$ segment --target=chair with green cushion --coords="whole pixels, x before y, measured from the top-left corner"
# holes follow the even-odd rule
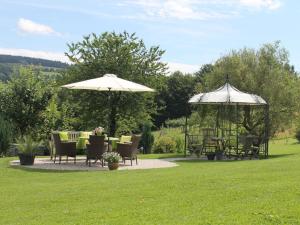
[[[92,132],[88,131],[80,131],[80,137],[83,137],[89,139],[89,136],[92,135]]]
[[[131,142],[132,138],[132,136],[127,136],[123,135],[120,137],[120,141],[118,142],[122,143],[126,143]]]
[[[54,143],[55,150],[54,157],[54,164],[56,161],[56,156],[60,157],[59,158],[59,165],[61,162],[61,158],[62,156],[66,156],[66,160],[68,163],[68,157],[73,157],[74,159],[74,165],[76,162],[76,142],[71,142],[65,141],[63,142],[59,133],[55,133],[55,131],[52,135]]]
[[[69,141],[68,132],[69,131],[60,131],[59,134],[60,140],[63,142]]]
[[[93,134],[91,133],[93,132],[81,131],[78,139],[76,145],[76,149],[86,149],[86,144],[88,143],[89,135]]]
[[[131,167],[132,165],[132,160],[136,160],[136,164],[138,164],[137,154],[138,152],[138,147],[141,137],[140,135],[133,135],[131,140],[133,141],[130,143],[117,143],[117,151],[123,159],[124,165],[126,160],[130,160],[131,162]]]

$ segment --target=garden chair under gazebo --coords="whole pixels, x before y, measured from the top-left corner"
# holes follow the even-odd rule
[[[203,143],[197,143],[198,147],[201,144],[201,153],[205,153],[207,146],[207,142],[209,142],[209,147],[217,149],[214,151],[221,150],[226,151],[227,156],[246,157],[253,156],[257,157],[260,155],[266,158],[268,155],[268,137],[269,115],[269,107],[266,101],[260,96],[239,91],[238,89],[226,82],[223,86],[213,91],[205,93],[200,93],[192,97],[189,101],[189,103],[199,107],[214,106],[217,110],[215,121],[215,127],[211,128],[215,133],[215,137],[204,136],[206,135],[203,128],[202,134],[195,135],[189,133],[187,120],[186,118],[185,139],[185,156],[187,153],[187,149],[194,149],[190,144],[192,139],[202,140]],[[263,115],[260,128],[261,127],[259,136],[251,134],[243,135],[246,137],[243,138],[241,122],[240,123],[241,111],[246,107],[263,109]],[[225,114],[226,110],[230,110],[230,114]],[[202,135],[202,138],[196,138],[194,137]],[[215,145],[210,141],[215,141]]]

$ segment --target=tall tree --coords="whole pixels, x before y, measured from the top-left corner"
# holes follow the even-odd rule
[[[28,132],[31,132],[41,124],[42,113],[46,108],[53,94],[53,90],[51,84],[48,80],[44,80],[43,76],[38,68],[28,67],[21,67],[18,73],[13,76],[12,79],[5,84],[1,85],[0,98],[0,107],[1,111],[5,114],[7,118],[11,120],[20,133],[23,135]]]
[[[207,89],[211,90],[225,83],[225,76],[229,75],[230,83],[237,87],[239,89],[246,92],[258,94],[268,101],[270,108],[270,122],[271,134],[282,128],[290,127],[291,123],[295,117],[296,113],[299,109],[299,78],[289,63],[288,54],[287,50],[281,47],[279,41],[272,44],[265,44],[258,50],[244,48],[244,49],[237,51],[233,51],[218,60],[213,66],[212,71],[206,74],[204,81]],[[258,124],[257,118],[255,114],[251,114],[249,107],[245,107],[243,124],[247,130],[254,129],[254,125]]]
[[[174,119],[182,117],[186,115],[191,115],[191,106],[188,102],[191,96],[195,95],[196,77],[191,74],[184,74],[178,71],[176,71],[168,77],[165,77],[165,79],[162,83],[164,84],[160,90],[159,94],[156,100],[158,105],[160,106],[158,115],[155,116],[155,125],[159,127],[168,119]]]
[[[100,35],[92,34],[84,37],[82,41],[68,45],[69,50],[66,54],[74,65],[68,69],[64,83],[73,82],[99,77],[107,73],[112,73],[117,75],[122,78],[146,85],[155,88],[157,83],[157,79],[166,72],[166,65],[160,61],[164,52],[157,46],[147,48],[142,40],[137,38],[135,34],[130,34],[126,32],[118,34],[114,32],[110,33],[107,32]],[[137,129],[138,125],[150,118],[150,114],[155,113],[156,107],[153,101],[153,94],[129,93],[112,93],[111,99],[113,103],[111,107],[107,107],[108,103],[107,93],[102,93],[94,91],[74,91],[70,94],[63,93],[67,96],[67,100],[76,112],[75,114],[79,117],[82,122],[78,124],[78,128],[84,129],[99,126],[108,126],[107,119],[110,114],[110,131],[113,135],[116,131],[121,132],[122,124],[127,123],[127,127],[132,130]]]

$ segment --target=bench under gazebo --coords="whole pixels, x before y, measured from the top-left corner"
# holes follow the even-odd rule
[[[206,155],[208,159],[214,159],[215,155],[217,159],[228,158],[268,158],[269,124],[269,105],[263,98],[257,95],[243,92],[226,82],[223,86],[213,91],[205,93],[200,93],[192,97],[189,101],[199,113],[199,124],[189,124],[188,118],[186,118],[185,133],[185,155],[189,152],[190,154],[195,153],[199,156]],[[203,112],[207,111],[205,116]]]

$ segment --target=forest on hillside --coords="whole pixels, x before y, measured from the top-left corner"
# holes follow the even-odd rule
[[[11,76],[14,72],[14,70],[19,70],[17,69],[21,66],[29,66],[31,65],[36,66],[40,66],[43,71],[48,72],[56,72],[66,68],[70,65],[67,65],[69,64],[58,61],[54,61],[45,59],[28,57],[19,56],[5,55],[0,55],[0,80],[4,81],[9,80]]]

